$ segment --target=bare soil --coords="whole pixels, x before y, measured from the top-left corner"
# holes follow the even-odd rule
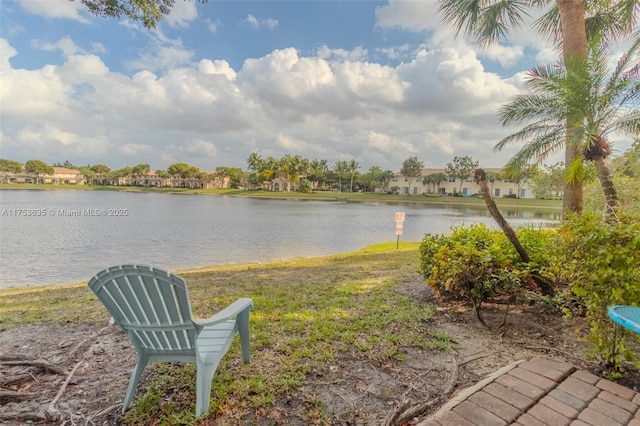
[[[307,425],[311,423],[345,425],[415,424],[445,402],[447,396],[473,384],[502,367],[518,360],[541,356],[565,361],[598,374],[597,364],[586,360],[583,346],[573,331],[581,324],[562,319],[558,313],[539,305],[511,306],[504,326],[498,329],[504,318],[506,305],[487,305],[484,315],[490,329],[479,323],[471,309],[461,304],[436,302],[422,281],[405,283],[403,290],[418,303],[434,303],[438,311],[426,326],[433,333],[444,333],[452,337],[454,344],[452,351],[419,349],[406,342],[404,360],[370,360],[358,351],[343,353],[324,371],[313,371],[302,388],[278,397],[272,410],[243,409],[242,415],[209,417],[200,423],[209,425],[272,424]],[[0,379],[17,378],[13,384],[0,381],[0,389],[10,390],[0,394],[0,424],[24,424],[28,420],[34,424],[97,425],[116,425],[120,423],[121,404],[136,357],[135,352],[122,332],[114,327],[101,328],[82,324],[64,326],[30,325],[0,331]],[[637,371],[630,370],[621,383],[631,387],[640,384]],[[137,393],[144,392],[146,378],[153,374],[153,369],[148,367]],[[310,395],[319,409],[315,413],[311,410]]]

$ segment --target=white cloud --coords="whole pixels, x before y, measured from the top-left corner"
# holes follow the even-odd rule
[[[172,27],[179,27],[184,28],[188,27],[190,23],[198,18],[198,14],[194,0],[183,0],[175,2],[169,14],[163,18],[163,22],[165,22]]]
[[[11,58],[17,55],[17,51],[9,44],[8,40],[4,39],[5,38],[0,38],[0,71],[10,70],[11,66],[10,62]]]
[[[82,53],[84,50],[77,46],[69,36],[61,38],[57,43],[45,42],[38,40],[32,40],[31,45],[33,48],[45,51],[53,51],[60,50],[65,57],[78,53]]]
[[[17,3],[26,11],[32,14],[48,18],[61,18],[74,20],[83,23],[88,23],[88,20],[82,16],[80,12],[86,10],[85,6],[82,5],[80,1],[58,0],[37,1],[31,0],[17,0]]]
[[[219,19],[212,20],[210,19],[206,19],[205,21],[207,25],[208,30],[214,34],[218,32],[218,30],[222,25],[222,21]]]
[[[272,30],[273,29],[279,26],[278,20],[271,18],[259,19],[249,13],[245,21],[251,25],[254,29],[258,29],[264,27]]]

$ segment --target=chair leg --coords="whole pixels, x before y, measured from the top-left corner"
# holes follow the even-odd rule
[[[240,337],[243,360],[247,364],[250,360],[250,349],[249,326],[249,315],[250,311],[249,309],[245,309],[237,315],[236,320],[238,324],[238,328]]]
[[[138,362],[132,372],[126,394],[123,402],[123,406],[122,411],[123,413],[128,409],[130,405],[137,386],[140,380],[142,373],[148,362],[148,356],[138,353]]]
[[[196,418],[204,414],[208,413],[210,404],[212,380],[220,360],[218,357],[214,362],[210,363],[198,362],[197,366],[196,389]]]

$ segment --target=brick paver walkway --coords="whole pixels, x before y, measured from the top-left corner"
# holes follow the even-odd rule
[[[419,424],[419,426],[496,426],[507,425],[530,426],[640,426],[640,394],[632,390],[563,362],[542,358],[536,358],[526,361],[521,361],[504,368],[470,388],[462,391],[430,417]]]

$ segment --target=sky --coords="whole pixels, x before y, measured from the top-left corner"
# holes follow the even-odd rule
[[[521,92],[526,73],[533,65],[556,63],[558,55],[551,42],[524,27],[499,44],[481,50],[443,24],[435,0],[270,1],[210,0],[204,4],[190,0],[177,0],[171,13],[153,31],[127,19],[93,17],[79,0],[0,0],[0,157],[23,162],[36,158],[49,164],[69,162],[76,165],[105,164],[114,169],[146,163],[155,171],[180,161],[207,171],[220,166],[246,168],[250,153],[278,159],[288,154],[327,161],[331,168],[337,161],[356,161],[363,173],[373,166],[398,172],[406,158],[415,156],[429,168],[442,168],[456,156],[470,156],[484,167],[502,167],[520,146],[515,145],[495,154],[492,149],[497,142],[518,129],[501,127],[497,113],[500,107]],[[631,146],[629,140],[614,141],[614,155]],[[562,161],[560,153],[548,162]]]

